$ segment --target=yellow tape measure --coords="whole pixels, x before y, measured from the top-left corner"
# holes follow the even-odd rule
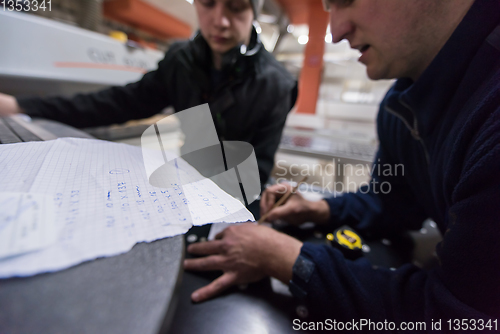
[[[357,257],[360,255],[354,255],[361,251],[363,246],[363,241],[359,235],[350,228],[346,226],[342,226],[336,230],[332,233],[327,234],[326,238],[331,245],[338,248],[343,251],[344,255],[349,258],[352,256]]]
[[[361,249],[362,247],[361,239],[357,234],[350,230],[337,230],[336,235],[337,241],[338,239],[339,244],[344,245],[351,249]]]

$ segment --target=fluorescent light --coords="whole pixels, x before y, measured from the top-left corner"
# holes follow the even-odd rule
[[[332,43],[332,36],[331,34],[327,34],[325,37],[325,42],[328,43]]]
[[[375,101],[375,97],[373,93],[367,93],[361,92],[350,91],[342,93],[341,98],[344,102],[351,103],[372,103]]]
[[[264,14],[260,13],[258,19],[258,21],[265,23],[271,24],[275,24],[277,21],[277,20],[276,16],[267,14]]]
[[[302,35],[298,37],[298,43],[302,45],[307,44],[307,43],[309,39],[310,38],[306,35]]]
[[[260,25],[257,21],[254,21],[253,24],[255,28],[257,33],[260,34],[262,33],[262,29]]]

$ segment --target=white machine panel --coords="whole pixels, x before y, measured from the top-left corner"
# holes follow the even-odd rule
[[[164,54],[154,50],[130,47],[108,36],[40,17],[23,13],[11,13],[1,11],[0,16],[0,43],[1,47],[0,58],[0,92],[19,95],[34,94],[40,95],[55,94],[68,94],[85,91],[112,85],[121,85],[139,80],[146,72],[156,68],[159,61],[163,58]]]

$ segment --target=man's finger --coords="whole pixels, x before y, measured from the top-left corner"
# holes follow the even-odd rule
[[[292,213],[292,205],[289,203],[286,204],[273,209],[268,213],[267,218],[266,220],[270,222],[280,219],[286,220],[285,218]]]
[[[218,240],[214,240],[212,241],[200,242],[194,243],[188,246],[187,251],[192,254],[203,255],[207,255],[218,254],[222,252],[222,241]]]
[[[209,284],[208,285],[197,290],[192,293],[191,298],[193,302],[201,302],[214,297],[218,295],[225,290],[231,286],[236,284],[236,273],[228,272],[219,277]]]
[[[261,215],[265,214],[270,210],[277,200],[287,193],[287,192],[291,191],[292,187],[287,183],[281,183],[268,187],[264,193],[261,200]]]
[[[223,230],[216,234],[215,239],[215,240],[219,240],[223,239],[224,236],[227,228],[224,228]]]
[[[271,193],[271,191],[266,198],[265,201],[264,206],[265,204],[265,210],[264,214],[268,212],[272,207],[275,203],[276,201],[276,197],[275,193]]]
[[[261,211],[261,215],[266,213],[269,211],[279,198],[281,198],[286,192],[286,184],[278,184],[270,187],[266,189],[265,195],[262,201],[261,199],[261,202],[263,202],[265,211],[263,214]]]
[[[269,207],[268,208],[269,197],[275,195],[267,190],[263,192],[262,195],[260,202],[260,213],[261,217],[263,215],[267,212]]]
[[[186,270],[201,271],[222,270],[222,266],[224,259],[224,257],[220,255],[213,255],[201,258],[191,259],[184,259],[184,269]]]

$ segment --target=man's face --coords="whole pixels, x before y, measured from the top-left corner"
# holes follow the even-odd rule
[[[198,17],[200,29],[201,33],[214,53],[223,54],[239,44],[248,44],[250,39],[253,19],[253,13],[250,0],[195,0],[194,2]]]
[[[373,80],[407,77],[416,79],[430,63],[437,52],[433,31],[439,28],[436,22],[430,18],[435,16],[436,9],[432,3],[442,1],[426,0],[324,0],[330,8],[330,28],[334,42],[338,42],[343,39],[347,39],[352,47],[359,50],[362,54],[358,61],[366,65],[368,76]]]

